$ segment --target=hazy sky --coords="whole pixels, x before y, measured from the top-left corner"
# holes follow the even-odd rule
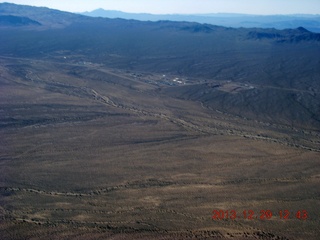
[[[195,13],[237,13],[260,14],[294,14],[298,13],[309,14],[320,14],[320,0],[11,0],[7,1],[0,1],[34,6],[44,6],[65,11],[76,12],[90,11],[99,8],[103,8],[107,10],[118,10],[126,12],[145,13]]]

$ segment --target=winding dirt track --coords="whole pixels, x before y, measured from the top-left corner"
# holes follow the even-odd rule
[[[85,97],[89,99],[94,99],[94,100],[112,107],[122,109],[138,115],[153,117],[169,121],[190,131],[194,131],[203,134],[218,134],[239,136],[252,139],[278,143],[283,145],[290,146],[316,152],[320,152],[320,147],[318,148],[312,147],[295,142],[292,142],[285,139],[281,139],[268,136],[259,136],[243,130],[231,129],[220,129],[216,127],[204,126],[202,123],[198,124],[192,123],[180,117],[176,117],[173,115],[168,115],[163,113],[155,112],[139,107],[138,103],[134,108],[124,103],[119,103],[112,99],[112,97],[99,93],[99,90],[87,87],[80,87],[60,82],[51,83],[45,80],[41,80],[39,76],[31,71],[26,74],[25,78],[34,83],[53,84],[53,86],[64,89],[64,87],[68,89],[66,93],[71,95]],[[133,77],[129,77],[124,74],[117,73],[112,69],[107,69],[104,67],[92,65],[86,65],[84,66],[79,64],[65,63],[37,60],[37,62],[47,64],[47,63],[72,67],[80,67],[91,70],[96,70],[100,72],[126,80],[140,84],[142,83],[143,79],[137,79]],[[301,90],[293,89],[285,89],[269,86],[263,86],[263,88],[269,88],[298,92]],[[314,135],[319,138],[319,133],[311,132],[303,138],[306,140]],[[216,111],[200,102],[200,106],[205,109],[209,109],[211,111]],[[11,59],[24,61],[27,59],[13,58],[8,58]],[[282,130],[285,126],[273,126]],[[299,132],[300,130],[292,128],[291,131]],[[230,115],[225,113],[220,114],[225,114],[232,118],[234,118]],[[254,86],[258,88],[262,86]],[[143,84],[147,84],[144,81]]]

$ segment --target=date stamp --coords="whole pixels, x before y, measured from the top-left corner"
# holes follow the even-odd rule
[[[256,212],[252,210],[245,210],[238,212],[235,210],[228,210],[214,209],[212,212],[212,220],[222,220],[229,219],[233,220],[240,219],[250,220],[254,220],[258,219],[263,220],[277,219],[284,220],[292,219],[307,220],[308,218],[308,212],[305,210],[300,210],[293,212],[286,209],[275,212],[272,211],[267,209]]]

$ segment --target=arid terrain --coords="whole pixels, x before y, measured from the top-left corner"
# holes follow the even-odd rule
[[[147,61],[153,62],[152,58],[141,60],[137,67],[123,67],[125,60],[120,55],[110,55],[106,61],[93,61],[94,55],[76,50],[53,49],[39,55],[14,52],[10,54],[1,46],[0,66],[0,239],[318,239],[320,232],[320,180],[319,83],[317,79],[320,71],[313,67],[319,65],[319,55],[311,55],[318,61],[305,66],[299,75],[286,85],[282,77],[278,82],[266,71],[261,76],[268,76],[272,79],[267,83],[267,77],[245,82],[243,78],[253,79],[256,73],[238,78],[226,78],[233,73],[223,70],[215,77],[210,78],[203,74],[188,74],[189,69],[178,73],[164,67],[171,65],[154,58],[160,67],[153,71]],[[269,59],[257,64],[261,67],[268,63],[267,69],[278,70],[273,77],[283,74],[279,69],[289,69],[289,63],[283,54],[282,65],[271,67]],[[7,34],[1,41],[6,37],[22,34],[6,28],[1,30]],[[239,76],[241,69],[233,65],[225,68]],[[304,46],[307,52],[320,44],[307,42]],[[304,67],[297,59],[292,61],[294,66]],[[304,63],[308,62],[308,56],[299,58]],[[293,96],[287,102],[283,96]],[[279,99],[277,107],[272,99]],[[215,210],[222,211],[218,217]],[[175,58],[174,65],[180,62]],[[35,34],[44,33],[37,30]],[[305,81],[310,76],[310,82]]]

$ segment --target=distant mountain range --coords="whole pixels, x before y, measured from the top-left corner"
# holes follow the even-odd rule
[[[87,16],[96,17],[119,18],[126,19],[130,19],[144,21],[158,21],[162,20],[181,21],[204,23],[228,27],[239,28],[239,27],[250,28],[270,28],[283,29],[303,27],[309,31],[320,32],[320,15],[270,15],[266,16],[260,15],[232,14],[195,14],[189,15],[167,14],[162,15],[146,14],[127,13],[119,11],[113,11],[101,9],[97,9],[89,12],[80,13]]]

